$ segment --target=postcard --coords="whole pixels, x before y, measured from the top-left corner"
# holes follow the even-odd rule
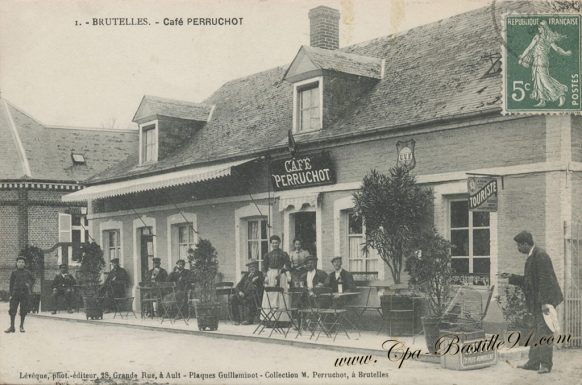
[[[0,384],[395,384],[576,384],[582,373],[582,142],[581,41],[582,5],[579,1],[417,0],[103,0],[0,0],[0,323]]]

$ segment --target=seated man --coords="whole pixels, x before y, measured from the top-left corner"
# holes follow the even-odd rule
[[[328,275],[327,286],[331,288],[333,292],[339,292],[350,291],[354,289],[355,287],[352,275],[347,271],[342,268],[342,261],[341,257],[334,257],[331,261],[334,267],[334,271]],[[338,289],[341,287],[341,290]]]
[[[72,313],[71,305],[73,292],[73,287],[76,283],[75,279],[72,275],[68,273],[68,269],[66,264],[62,264],[59,266],[60,272],[55,277],[52,284],[52,297],[54,309],[53,308],[52,314],[56,314],[58,306],[58,298],[64,296],[66,304],[67,312]]]
[[[191,271],[185,268],[185,261],[181,259],[177,261],[173,272],[168,275],[168,282],[173,282],[176,284],[175,289],[175,298],[172,298],[172,294],[169,294],[164,297],[164,301],[168,302],[169,301],[175,300],[182,311],[182,314],[185,315],[188,308],[188,296],[193,279]]]
[[[161,259],[159,258],[153,258],[153,267],[148,273],[148,279],[150,283],[155,283],[166,282],[168,279],[168,274],[166,270],[161,267]]]
[[[235,288],[235,293],[231,298],[231,312],[235,325],[239,325],[241,321],[243,325],[252,324],[256,316],[258,305],[261,303],[264,285],[264,276],[262,272],[258,271],[258,260],[251,260],[246,264],[249,270],[241,279]]]
[[[129,276],[126,270],[120,266],[118,257],[111,260],[112,267],[104,283],[101,291],[105,293],[105,305],[109,311],[113,310],[115,305],[114,298],[125,298],[126,294],[126,289],[129,284]]]
[[[306,271],[301,275],[300,281],[303,286],[307,288],[310,294],[312,294],[314,288],[319,287],[324,287],[326,283],[327,278],[327,274],[323,271],[316,268],[317,258],[313,256],[308,256],[305,260]]]

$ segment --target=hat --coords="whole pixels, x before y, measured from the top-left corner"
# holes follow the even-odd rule
[[[157,257],[153,258],[153,263],[160,263],[161,261],[161,259]]]
[[[331,260],[332,264],[335,260],[340,260],[341,262],[342,258],[343,257],[337,256],[335,258],[334,256]]]
[[[16,261],[21,260],[26,261],[25,257],[22,256],[18,256],[16,259]]]
[[[67,264],[61,264],[60,263],[59,268],[64,268],[62,267],[67,268],[68,267]]]
[[[317,261],[317,257],[310,255],[305,258],[305,262],[311,261],[315,262]]]
[[[118,264],[119,262],[119,258],[113,258],[112,260],[111,258],[111,263]]]
[[[185,260],[181,259],[180,259],[178,260],[177,260],[176,264],[180,264],[185,265]]]
[[[249,260],[246,264],[246,266],[257,265],[258,267],[259,261],[255,259],[253,259]]]
[[[513,238],[515,242],[520,243],[526,243],[530,245],[533,245],[534,243],[532,234],[530,232],[523,230],[525,231],[522,231]]]

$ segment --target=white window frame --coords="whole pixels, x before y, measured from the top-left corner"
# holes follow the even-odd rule
[[[376,249],[369,249],[367,255],[363,254],[359,257],[355,258],[351,258],[349,255],[349,239],[357,237],[361,239],[362,243],[366,242],[365,241],[366,228],[364,223],[362,222],[362,234],[350,234],[349,216],[354,214],[353,210],[348,209],[344,211],[344,215],[346,227],[345,236],[347,241],[346,245],[347,249],[346,251],[348,259],[347,262],[346,270],[351,271],[350,266],[350,261],[355,260],[362,260],[366,267],[370,261],[375,261],[377,268],[376,270],[362,270],[365,272],[379,272],[381,264],[384,263],[379,257],[375,250]]]
[[[248,232],[248,224],[245,220],[260,217],[266,217],[267,214],[269,223],[273,224],[273,211],[268,205],[262,204],[249,204],[236,209],[234,213],[235,233],[235,279],[236,281],[240,280],[242,273],[242,261],[246,261],[247,255],[247,246],[246,237],[242,232]],[[272,234],[271,229],[267,227],[267,234],[269,238]]]
[[[122,222],[118,221],[107,221],[99,224],[99,238],[100,236],[99,244],[105,248],[105,243],[109,244],[109,240],[106,241],[105,236],[106,232],[113,231],[118,232],[119,236],[119,252],[116,256],[120,261],[120,265],[124,267],[124,258],[123,247],[124,243],[123,234],[123,227]],[[109,269],[110,265],[110,260],[111,259],[107,260],[110,256],[109,254],[109,250],[104,250],[104,257],[106,257],[106,265],[106,269]]]
[[[294,89],[293,94],[293,132],[297,134],[316,131],[323,129],[323,76],[309,79],[299,82],[293,84]],[[311,88],[311,86],[317,83],[317,87],[319,91],[319,118],[320,120],[318,128],[305,130],[301,128],[301,113],[299,103],[300,97],[300,93],[302,90]]]
[[[158,120],[154,120],[139,125],[139,161],[140,165],[144,164],[153,163],[157,162],[158,158],[159,146],[159,137]],[[155,142],[153,152],[153,159],[144,159],[145,155],[144,140],[144,136],[145,132],[150,130],[154,131]],[[152,126],[154,128],[148,128]],[[146,127],[149,130],[145,130]]]
[[[72,231],[80,231],[80,243],[81,247],[86,241],[86,231],[88,231],[88,224],[86,228],[84,223],[88,222],[86,214],[79,214],[80,220],[81,225],[72,225],[72,219],[73,215],[71,215],[71,243],[72,241]],[[71,247],[71,251],[69,259],[69,265],[76,266],[80,266],[81,261],[75,261],[72,259],[73,255],[72,254],[73,251]],[[78,214],[73,214],[76,215]]]
[[[246,225],[246,247],[244,251],[245,261],[249,261],[248,250],[248,246],[252,240],[252,242],[258,242],[259,246],[259,254],[262,249],[262,243],[266,241],[267,243],[267,254],[269,251],[269,239],[268,218],[265,216],[259,216],[257,217],[250,217],[244,218]],[[250,222],[258,222],[259,228],[258,226],[259,232],[259,238],[255,239],[248,239],[248,227]],[[264,222],[267,227],[266,239],[261,237],[261,223]],[[262,264],[263,260],[262,256],[258,258],[259,264],[259,270],[262,270]]]
[[[110,229],[108,230],[104,230],[104,234],[103,239],[106,239],[106,256],[109,262],[114,258],[120,258],[121,250],[121,235],[119,229]],[[111,239],[111,235],[115,233],[116,242],[112,248]],[[115,252],[112,254],[112,250]]]
[[[173,214],[167,217],[167,248],[167,267],[168,271],[172,270],[175,262],[173,257],[179,258],[178,255],[173,256],[174,250],[174,246],[178,249],[178,245],[173,245],[173,230],[175,225],[176,231],[178,231],[176,226],[187,225],[189,221],[193,228],[192,233],[192,242],[194,246],[198,241],[198,234],[193,230],[197,230],[198,227],[197,222],[197,215],[192,212],[183,212],[179,213]]]

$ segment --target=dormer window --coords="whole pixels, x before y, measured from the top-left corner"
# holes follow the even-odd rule
[[[295,114],[295,132],[298,133],[318,130],[322,128],[322,83],[321,78],[314,81],[313,79],[295,84],[295,96],[296,102],[294,116]]]
[[[141,163],[145,163],[156,162],[158,157],[158,140],[157,127],[156,122],[152,124],[146,124],[141,127]]]

